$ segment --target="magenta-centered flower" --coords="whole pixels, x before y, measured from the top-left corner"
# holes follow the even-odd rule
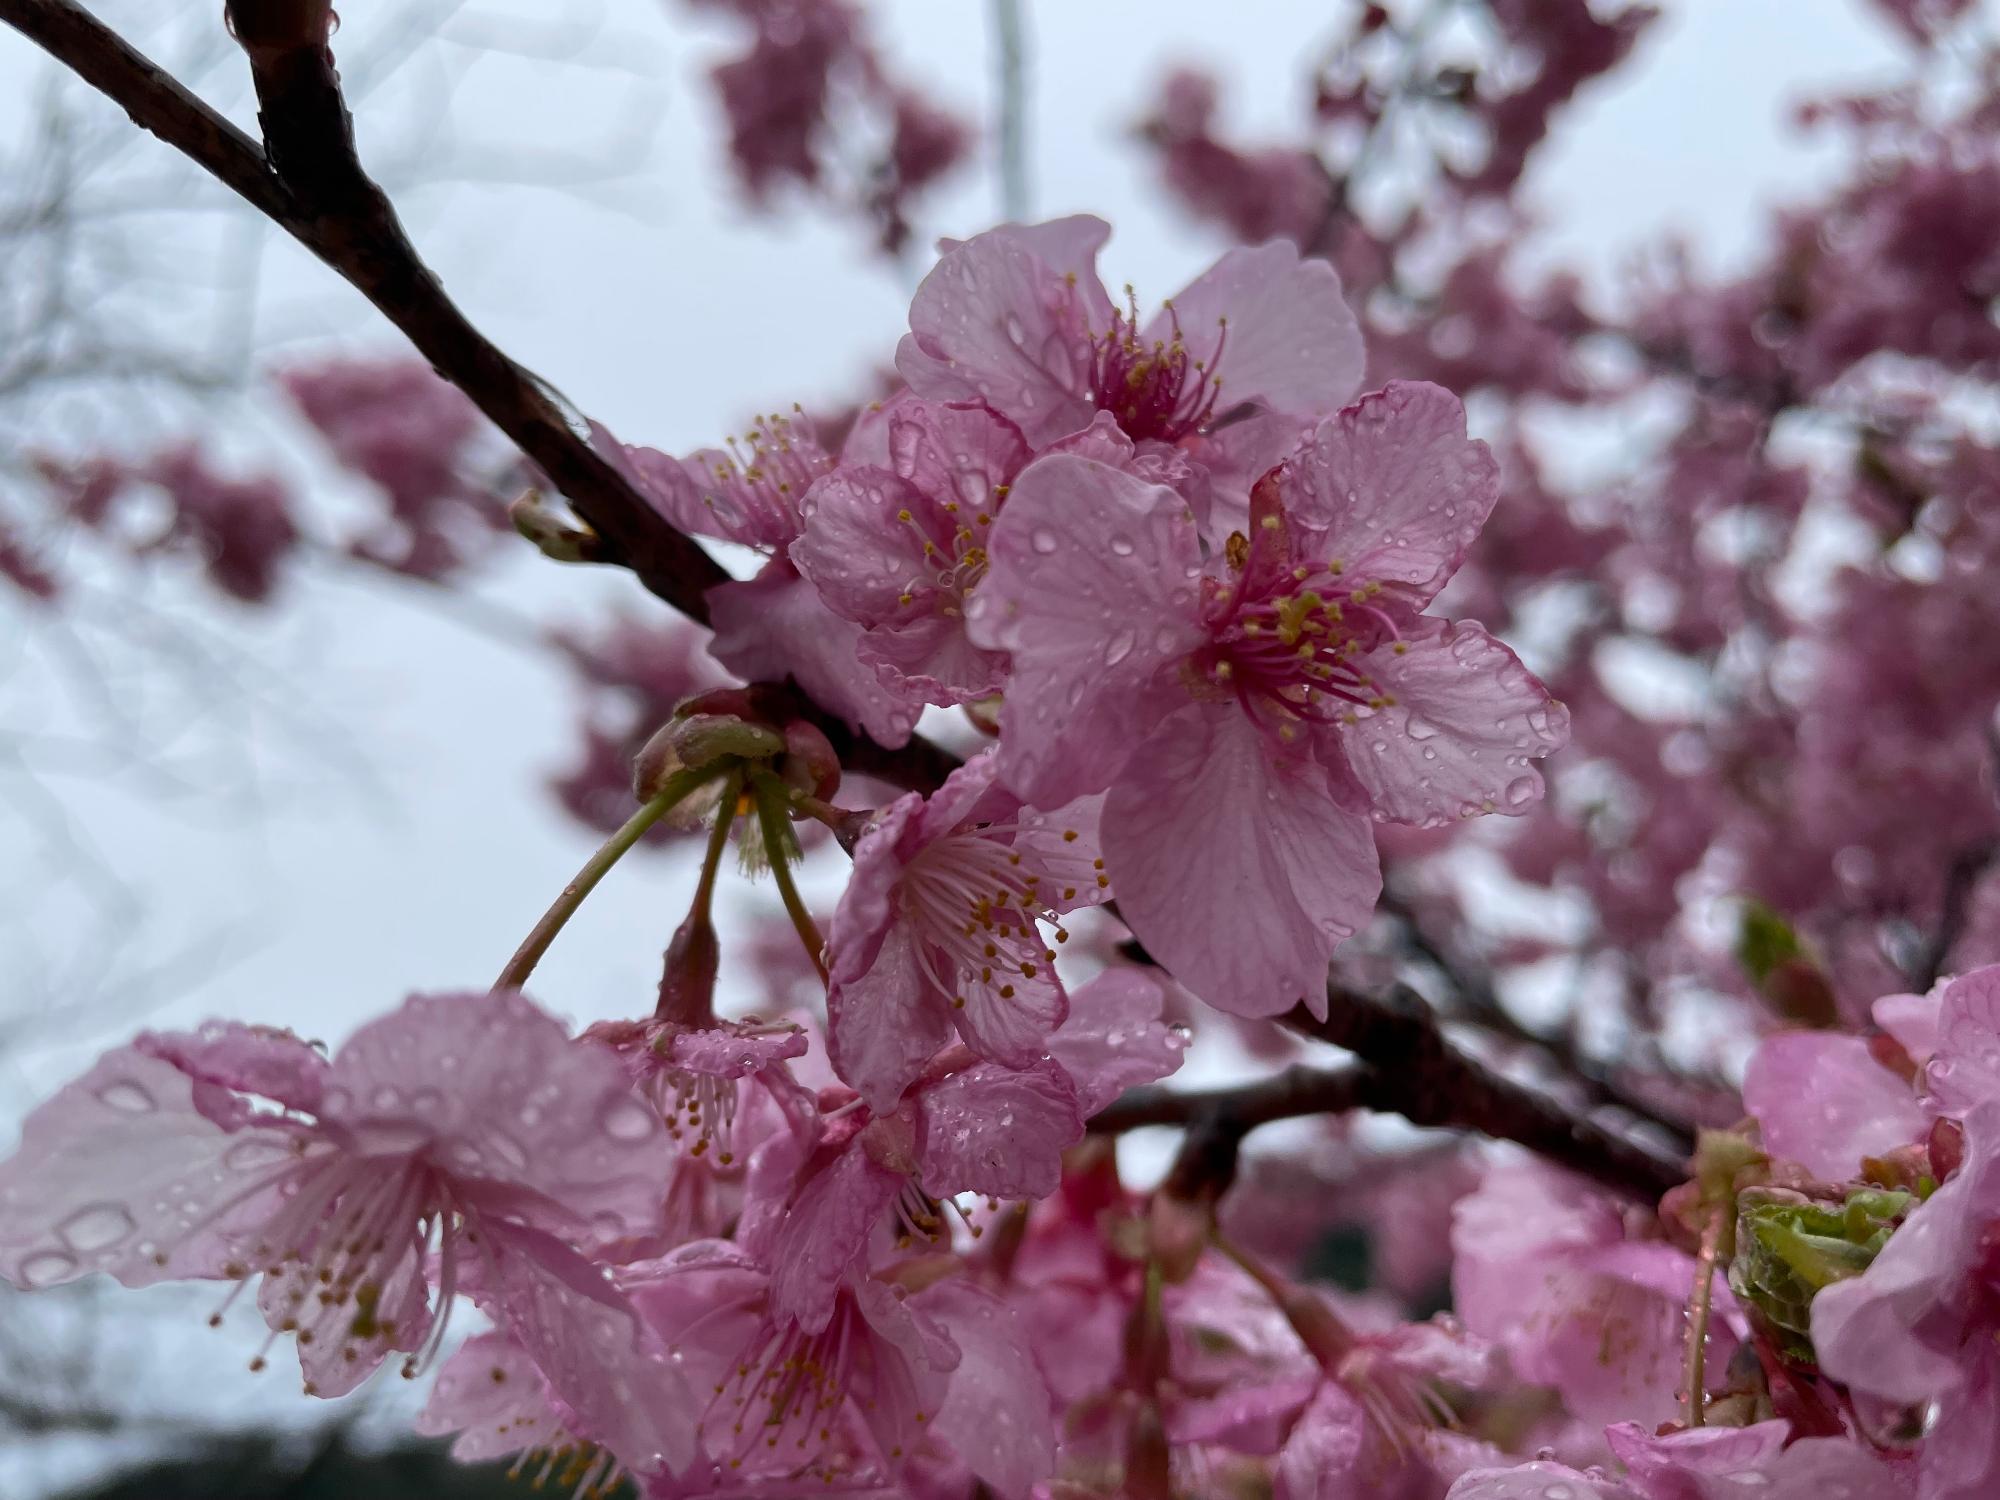
[[[1034,226],[1007,225],[948,246],[913,298],[909,333],[898,348],[897,368],[914,392],[932,400],[982,403],[1013,422],[1038,450],[1108,413],[1136,444],[1186,448],[1241,505],[1250,483],[1288,450],[1306,424],[1336,410],[1356,392],[1364,364],[1360,334],[1331,265],[1301,256],[1284,240],[1231,251],[1144,322],[1129,288],[1122,309],[1107,295],[1094,266],[1110,227],[1095,217],[1077,216]]]
[[[223,1024],[192,1034],[150,1035],[110,1052],[27,1119],[19,1152],[0,1168],[0,1276],[20,1287],[44,1287],[102,1270],[131,1287],[179,1277],[261,1282],[257,1302],[274,1333],[295,1333],[309,1391],[330,1396],[350,1390],[398,1350],[409,1374],[437,1348],[456,1292],[468,1286],[524,1346],[585,1431],[635,1469],[681,1466],[695,1440],[684,1384],[595,1265],[578,1250],[656,1227],[667,1156],[665,1132],[610,1052],[568,1039],[561,1026],[516,993],[420,996],[359,1030],[332,1061],[289,1033]]]
[[[1327,958],[1370,914],[1380,881],[1369,818],[1434,826],[1486,812],[1525,812],[1543,792],[1532,762],[1565,742],[1568,714],[1507,648],[1479,627],[1419,613],[1455,571],[1497,497],[1497,470],[1484,444],[1467,440],[1460,402],[1435,386],[1397,382],[1322,421],[1254,491],[1250,527],[1209,556],[1179,492],[1074,453],[1049,455],[1023,471],[992,534],[990,572],[968,611],[973,642],[1011,653],[1012,678],[1002,716],[1001,776],[1033,806],[1052,807],[1107,789],[1101,825],[1103,859],[1123,916],[1149,951],[1208,1002],[1241,1014],[1274,1014],[1300,1001],[1322,1007]]]

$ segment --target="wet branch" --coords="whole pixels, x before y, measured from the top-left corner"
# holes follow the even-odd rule
[[[73,0],[0,0],[0,18],[120,106],[132,119],[221,181],[355,287],[545,473],[602,541],[603,560],[625,567],[650,591],[693,620],[708,622],[707,591],[730,576],[694,540],[671,525],[590,442],[585,418],[549,384],[510,358],[473,325],[418,254],[387,197],[361,166],[328,38],[332,15],[329,0],[228,0],[227,20],[250,60],[264,139],[261,144],[237,128]],[[919,740],[896,752],[872,744],[797,695],[798,709],[822,728],[850,766],[907,787],[933,786],[956,764],[948,752]]]

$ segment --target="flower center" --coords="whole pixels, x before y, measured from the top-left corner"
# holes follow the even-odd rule
[[[799,529],[798,501],[812,482],[833,467],[833,462],[814,439],[783,414],[773,413],[762,418],[742,437],[727,438],[727,455],[701,454],[697,460],[705,482],[701,501],[733,529],[748,531],[756,536],[776,538],[796,535]]]
[[[924,524],[907,507],[899,510],[897,520],[913,532],[921,544],[924,563],[932,571],[918,574],[904,584],[899,603],[908,607],[920,597],[933,596],[941,613],[953,617],[961,616],[965,599],[987,572],[988,555],[983,537],[995,516],[987,509],[976,512],[970,525],[959,519],[962,507],[955,501],[944,501],[938,506],[951,526],[948,536],[942,526]]]
[[[901,886],[905,909],[921,931],[926,972],[934,987],[957,1007],[965,1006],[964,984],[975,974],[982,985],[998,985],[998,996],[1005,1001],[1014,997],[1013,976],[1035,979],[1056,956],[1044,943],[1036,919],[1054,919],[1038,875],[1024,871],[1022,855],[1001,840],[1015,828],[1013,824],[994,824],[950,834],[919,852],[906,868]],[[1067,930],[1057,927],[1057,941],[1067,941]]]
[[[1354,708],[1380,709],[1394,702],[1357,663],[1357,658],[1388,642],[1403,650],[1396,621],[1371,600],[1381,593],[1381,584],[1343,582],[1338,562],[1317,568],[1299,567],[1259,580],[1241,568],[1240,535],[1231,538],[1230,557],[1240,572],[1233,589],[1209,585],[1203,608],[1211,639],[1190,659],[1189,670],[1202,690],[1234,695],[1254,721],[1287,742],[1297,738],[1299,723],[1328,724],[1351,721]]]
[[[1135,441],[1150,439],[1173,443],[1198,431],[1214,415],[1222,386],[1219,367],[1227,337],[1226,320],[1219,320],[1215,341],[1206,359],[1192,357],[1171,303],[1165,305],[1172,331],[1170,339],[1147,341],[1141,336],[1135,295],[1128,285],[1126,310],[1113,312],[1110,328],[1103,334],[1092,333],[1088,392],[1097,407],[1114,415],[1123,431]]]
[[[857,1359],[870,1334],[851,1298],[842,1294],[827,1327],[814,1335],[789,1322],[782,1328],[767,1321],[744,1350],[732,1374],[718,1385],[704,1422],[717,1439],[715,1451],[728,1451],[730,1469],[763,1468],[775,1458],[789,1474],[832,1482],[841,1477],[838,1449],[830,1447],[854,1378]]]

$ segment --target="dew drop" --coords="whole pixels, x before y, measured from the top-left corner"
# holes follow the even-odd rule
[[[1405,732],[1409,739],[1420,742],[1434,738],[1439,734],[1438,727],[1427,720],[1413,714],[1406,719]]]
[[[107,1202],[91,1205],[70,1216],[57,1227],[57,1234],[71,1249],[83,1254],[91,1254],[108,1249],[122,1242],[136,1230],[136,1224],[130,1212],[120,1205]]]
[[[1114,555],[1121,557],[1131,557],[1135,550],[1135,544],[1131,537],[1121,533],[1112,535],[1109,544],[1110,549]]]
[[[1538,790],[1537,780],[1533,775],[1519,777],[1510,782],[1505,789],[1504,798],[1505,805],[1511,809],[1519,809],[1525,807],[1534,801]]]
[[[654,1115],[636,1100],[625,1098],[614,1102],[600,1118],[600,1126],[605,1134],[616,1140],[631,1142],[645,1139],[653,1133],[656,1124]]]
[[[1116,665],[1130,655],[1136,644],[1136,638],[1134,632],[1128,629],[1118,631],[1107,644],[1103,656],[1104,665],[1108,667]]]
[[[20,1277],[22,1285],[31,1290],[49,1287],[76,1273],[77,1265],[72,1256],[56,1251],[45,1251],[29,1257],[21,1264]]]
[[[225,1165],[240,1171],[254,1170],[286,1159],[290,1154],[288,1147],[277,1141],[254,1137],[232,1145],[223,1158]]]
[[[143,1087],[132,1080],[118,1080],[108,1085],[97,1093],[99,1100],[110,1108],[124,1114],[146,1114],[157,1108],[153,1096]]]
[[[1043,555],[1053,554],[1058,549],[1058,540],[1054,532],[1046,528],[1038,528],[1031,534],[1031,543],[1035,551]]]

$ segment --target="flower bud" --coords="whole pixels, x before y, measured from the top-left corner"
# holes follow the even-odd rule
[[[746,759],[767,759],[784,749],[784,739],[773,729],[724,714],[697,714],[672,718],[651,736],[634,761],[634,794],[642,803],[659,794],[667,779],[680,770],[702,768],[726,757]]]
[[[706,1028],[714,1025],[713,996],[719,968],[719,941],[706,910],[693,910],[674,933],[664,955],[662,976],[658,988],[657,1018],[694,1028]]]
[[[840,786],[841,768],[837,754],[825,734],[809,722],[794,719],[784,727],[785,752],[779,764],[779,773],[786,783],[818,799],[825,800],[834,796]]]

